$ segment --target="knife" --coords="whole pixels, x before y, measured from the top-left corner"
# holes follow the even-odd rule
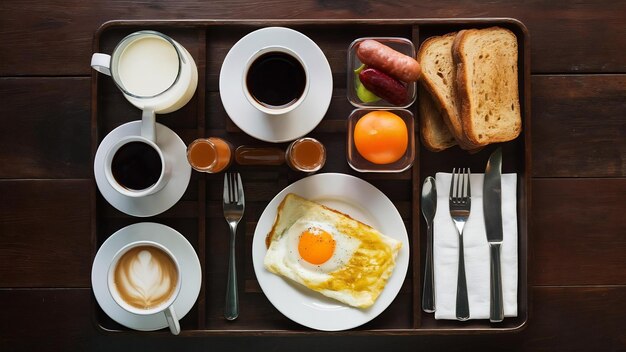
[[[424,276],[424,284],[422,298],[422,309],[426,312],[431,313],[435,311],[434,275],[433,260],[433,220],[435,215],[437,203],[437,193],[434,177],[428,176],[423,183],[421,197],[421,209],[427,225],[427,246]]]
[[[502,151],[500,146],[492,153],[487,164],[484,177],[483,194],[483,206],[486,234],[490,249],[490,322],[500,322],[504,319],[503,306],[502,279],[501,274],[501,246],[503,239],[503,234],[501,204],[501,181]]]

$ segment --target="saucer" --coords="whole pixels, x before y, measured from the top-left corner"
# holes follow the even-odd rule
[[[130,225],[117,231],[106,240],[99,249],[94,259],[91,276],[92,286],[96,300],[104,312],[115,321],[122,325],[135,330],[148,331],[158,330],[168,326],[165,315],[161,313],[143,316],[133,314],[124,310],[114,301],[107,288],[107,275],[109,264],[116,252],[130,242],[142,240],[149,240],[160,244],[168,248],[179,261],[183,283],[178,297],[174,302],[174,308],[180,320],[192,309],[198,297],[201,285],[201,266],[195,250],[185,237],[175,230],[162,224],[145,222]]]
[[[154,194],[142,197],[130,197],[120,194],[110,185],[105,176],[104,165],[107,150],[121,138],[134,135],[140,135],[141,121],[132,121],[118,127],[109,133],[101,142],[96,153],[94,164],[94,174],[98,188],[105,199],[115,208],[129,215],[140,217],[147,217],[159,214],[167,210],[180,200],[187,188],[191,175],[191,169],[186,156],[186,145],[175,132],[162,124],[156,123],[157,144],[161,149],[166,159],[171,165],[170,179],[164,187]]]
[[[309,38],[301,33],[291,29],[282,27],[267,27],[252,32],[242,38],[233,46],[224,59],[220,73],[219,86],[221,99],[227,113],[233,122],[242,130],[251,136],[263,141],[276,143],[290,141],[303,136],[307,134],[317,126],[327,112],[332,97],[333,85],[331,69],[327,59],[321,49]],[[274,116],[268,115],[255,108],[245,96],[242,85],[245,80],[243,76],[247,61],[255,53],[268,46],[282,46],[290,49],[299,55],[308,69],[310,84],[308,94],[297,108],[285,114]]]

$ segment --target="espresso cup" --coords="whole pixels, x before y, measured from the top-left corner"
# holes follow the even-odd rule
[[[193,96],[197,87],[198,74],[196,65],[193,58],[185,48],[167,35],[155,31],[143,30],[128,35],[119,42],[111,54],[96,53],[92,55],[91,65],[95,70],[110,76],[128,101],[140,109],[155,113],[163,114],[177,110],[186,104]]]
[[[280,115],[285,114],[297,108],[305,98],[309,89],[309,73],[306,65],[299,55],[287,47],[279,46],[269,46],[257,51],[247,60],[244,72],[242,86],[245,95],[250,104],[263,113],[270,115]]]
[[[173,306],[182,286],[182,275],[179,264],[175,256],[163,245],[150,241],[137,241],[128,244],[119,250],[114,256],[110,263],[107,281],[109,292],[114,300],[121,308],[130,313],[142,316],[157,314],[164,314],[171,332],[175,335],[180,334],[180,323]]]
[[[141,136],[129,136],[120,140],[109,149],[105,157],[105,165],[104,170],[107,181],[116,191],[126,196],[135,198],[147,196],[155,193],[162,189],[167,183],[169,178],[169,169],[168,164],[162,151],[153,141]]]
[[[121,194],[130,197],[143,197],[156,193],[166,185],[170,177],[170,164],[161,149],[156,143],[156,124],[154,114],[144,111],[141,123],[141,134],[124,137],[112,145],[106,152],[104,160],[104,174],[111,187]]]

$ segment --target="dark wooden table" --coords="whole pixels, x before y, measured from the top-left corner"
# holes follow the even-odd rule
[[[358,1],[333,0],[212,2],[187,0],[177,1],[26,1],[4,0],[0,5],[0,207],[0,351],[129,350],[171,350],[175,349],[232,350],[421,350],[626,351],[626,221],[626,1],[593,2],[539,1],[519,3],[512,1],[471,2],[447,1]],[[332,335],[269,337],[248,335],[176,338],[165,334],[103,334],[94,326],[92,310],[94,302],[90,280],[94,228],[92,198],[95,188],[91,160],[91,70],[89,66],[93,35],[102,22],[114,19],[415,18],[514,17],[525,23],[531,33],[532,139],[532,185],[529,233],[529,291],[530,319],[524,329],[515,333],[468,335],[370,336]]]

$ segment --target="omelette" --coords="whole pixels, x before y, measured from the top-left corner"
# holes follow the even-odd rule
[[[373,228],[338,211],[290,193],[280,203],[274,224],[266,239],[268,249],[264,259],[264,267],[271,272],[292,280],[324,295],[354,307],[365,308],[372,306],[383,290],[395,266],[395,260],[402,243],[381,233]]]

